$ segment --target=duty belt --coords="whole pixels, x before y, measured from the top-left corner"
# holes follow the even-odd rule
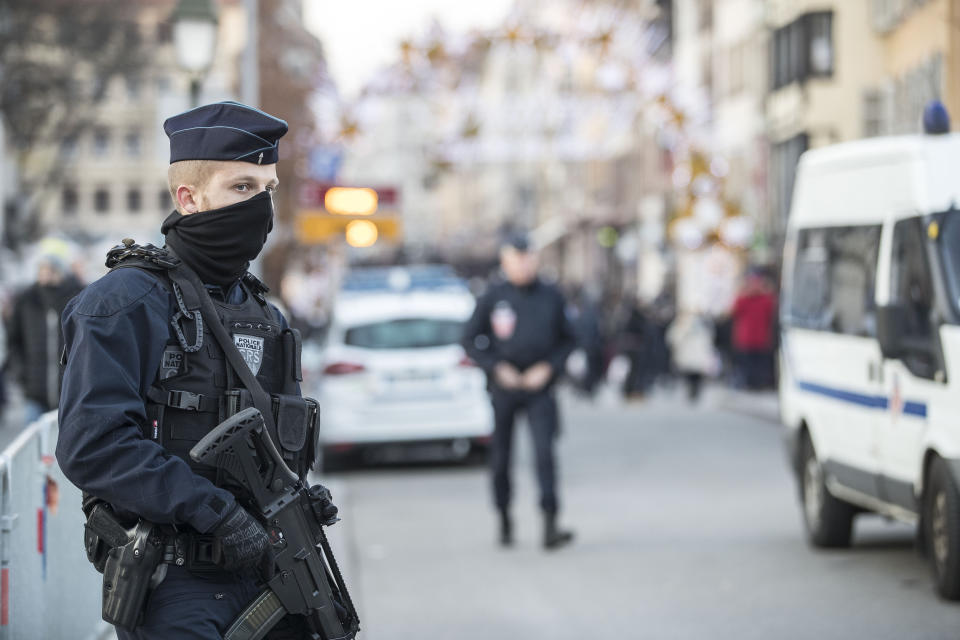
[[[193,532],[171,532],[166,535],[162,559],[163,563],[184,567],[193,573],[212,573],[224,571],[215,561],[213,555],[214,536],[201,534]]]

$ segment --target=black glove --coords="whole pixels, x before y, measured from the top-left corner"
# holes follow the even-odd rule
[[[312,508],[316,518],[323,526],[331,526],[340,520],[338,516],[338,508],[332,503],[332,496],[329,490],[322,485],[318,484],[310,488],[309,493]]]
[[[270,553],[270,541],[267,533],[262,525],[240,505],[236,504],[223,518],[220,523],[211,533],[215,538],[213,552],[215,561],[228,571],[234,571],[249,567],[262,565],[264,558]]]

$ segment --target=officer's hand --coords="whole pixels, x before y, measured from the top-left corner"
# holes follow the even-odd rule
[[[521,375],[517,369],[508,363],[504,362],[499,362],[494,369],[494,376],[496,384],[503,389],[511,390],[519,388],[522,383],[522,379]]]
[[[331,492],[324,485],[317,484],[310,488],[309,493],[311,501],[311,506],[318,522],[325,526],[331,526],[340,520],[338,516],[338,508],[333,504]]]
[[[545,387],[550,380],[553,374],[552,366],[546,362],[540,362],[528,368],[523,374],[521,385],[524,390],[534,392],[539,391]]]
[[[215,537],[213,552],[215,561],[228,571],[234,571],[263,564],[264,559],[270,552],[270,540],[263,526],[249,513],[237,503],[223,518],[220,524],[211,532]]]

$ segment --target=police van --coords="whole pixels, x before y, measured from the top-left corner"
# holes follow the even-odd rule
[[[960,600],[960,283],[960,135],[944,134],[870,139],[809,151],[800,160],[785,244],[781,303],[780,404],[792,464],[798,479],[804,521],[810,543],[821,548],[850,546],[854,516],[868,511],[918,525],[919,540],[930,559],[938,592],[947,599]]]

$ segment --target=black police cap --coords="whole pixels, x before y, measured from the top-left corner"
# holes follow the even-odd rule
[[[527,252],[531,250],[532,244],[528,235],[523,232],[513,232],[504,235],[501,244],[501,248],[505,248],[510,247],[520,252]]]
[[[286,122],[257,109],[232,101],[226,101],[201,106],[169,118],[164,122],[164,131],[170,139],[170,162],[193,160],[244,161],[256,164],[272,164],[278,161],[278,141],[289,130]]]

